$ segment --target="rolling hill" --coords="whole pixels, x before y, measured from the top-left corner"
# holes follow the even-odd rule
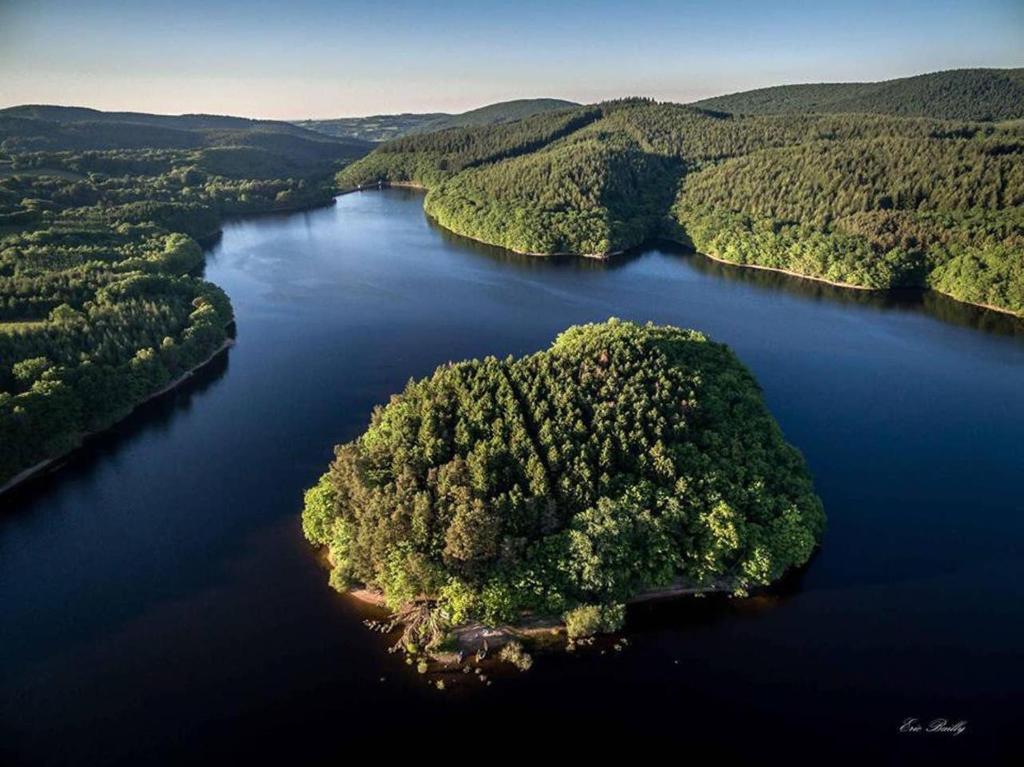
[[[426,187],[425,211],[439,224],[458,234],[521,253],[607,256],[662,237],[678,240],[716,259],[747,266],[778,270],[846,286],[873,289],[927,287],[965,301],[1024,315],[1024,127],[1018,122],[972,122],[873,114],[738,114],[641,99],[630,99],[530,117],[516,122],[411,135],[385,144],[339,173],[338,184],[344,188],[396,182]]]
[[[1024,118],[1024,68],[1012,69],[973,69],[951,70],[879,82],[785,85],[720,96],[696,102],[693,106],[736,114],[861,113],[976,121],[1001,121]]]
[[[366,154],[374,145],[360,139],[331,137],[284,122],[211,115],[160,115],[130,112],[106,112],[78,107],[30,105],[0,109],[0,151],[11,154],[39,152],[73,152],[127,150],[196,150],[218,164],[217,171],[223,175],[254,177],[280,177],[321,173],[331,164],[349,162]],[[238,167],[233,171],[224,161],[228,158]]]
[[[522,119],[541,113],[566,109],[579,106],[573,102],[556,99],[521,99],[493,104],[459,114],[437,113],[381,115],[362,117],[296,121],[295,125],[336,137],[349,137],[378,142],[390,140],[414,133],[422,133],[451,128],[498,124]]]

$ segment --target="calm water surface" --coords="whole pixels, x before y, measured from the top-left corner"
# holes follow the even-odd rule
[[[187,387],[145,408],[50,475],[0,499],[0,764],[200,763],[210,760],[306,763],[345,759],[350,742],[365,739],[384,755],[435,740],[445,753],[476,740],[478,758],[531,746],[533,736],[558,732],[569,744],[676,741],[682,749],[713,744],[721,758],[808,748],[819,756],[872,754],[885,763],[929,758],[1006,760],[1018,752],[1024,683],[1024,447],[1024,336],[1018,323],[934,297],[884,298],[715,265],[701,258],[659,248],[607,263],[519,258],[446,235],[426,222],[418,195],[395,190],[342,197],[334,208],[230,224],[209,258],[206,276],[230,293],[237,313],[238,344]],[[387,652],[382,638],[363,629],[357,607],[332,592],[297,523],[302,491],[324,470],[334,444],[357,436],[375,404],[445,361],[488,354],[521,354],[545,347],[563,327],[611,316],[696,327],[729,344],[755,373],[788,439],[805,454],[830,519],[826,539],[810,566],[767,595],[746,600],[705,599],[633,610],[629,622],[632,646],[622,655],[542,656],[531,672],[479,689],[436,692]],[[967,733],[958,737],[897,731],[905,718],[967,720]]]

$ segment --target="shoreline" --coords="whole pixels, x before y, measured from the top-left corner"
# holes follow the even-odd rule
[[[685,243],[676,240],[668,239],[668,241],[684,247],[688,247],[696,254],[715,262],[740,268],[746,268],[783,274],[795,278],[813,281],[839,288],[871,292],[888,292],[893,288],[874,288],[830,280],[826,278],[809,275],[777,267],[771,267],[762,265],[733,262],[702,251],[698,251]]]
[[[496,649],[514,640],[538,640],[548,637],[563,636],[567,630],[561,616],[540,616],[524,613],[517,622],[493,626],[474,620],[451,629],[462,652],[471,653],[485,648]],[[735,594],[737,583],[719,580],[705,586],[693,586],[682,583],[641,592],[626,600],[627,605],[640,604],[680,598],[718,594]],[[379,591],[364,586],[347,590],[343,595],[352,598],[361,606],[382,610],[387,610],[383,596]]]
[[[50,467],[83,447],[88,439],[107,431],[123,421],[143,405],[177,388],[194,376],[196,372],[203,368],[236,343],[235,339],[228,337],[218,348],[202,361],[160,389],[148,395],[130,408],[126,413],[105,427],[97,430],[81,434],[78,443],[73,447],[57,455],[49,457],[23,470],[9,479],[4,485],[0,486],[0,496],[27,481],[47,472]]]
[[[67,450],[42,460],[24,469],[13,476],[0,487],[0,496],[31,479],[47,472],[56,463],[82,447],[89,438],[107,431],[123,421],[144,404],[180,386],[219,355],[235,344],[235,338],[228,337],[220,346],[205,359],[157,391],[148,395],[133,406],[122,416],[103,428],[79,435],[79,443]],[[210,248],[223,234],[223,224],[238,220],[281,214],[287,214],[335,206],[337,195],[331,195],[328,200],[319,203],[289,206],[271,209],[229,215],[222,218],[216,230],[198,237],[194,238],[204,252],[204,262]]]
[[[580,253],[569,251],[564,251],[544,253],[519,250],[494,243],[456,231],[438,222],[435,216],[424,210],[425,214],[431,222],[453,235],[484,245],[497,248],[514,254],[539,258],[550,257],[579,257],[600,260],[606,260],[627,252],[633,248],[615,250],[604,253]],[[427,186],[413,182],[386,182],[374,185],[346,188],[338,192],[338,197],[358,192],[372,192],[390,188],[409,189],[420,191],[429,191]]]
[[[428,212],[424,210],[425,215],[429,218],[432,223],[453,235],[480,244],[500,249],[513,254],[537,258],[563,258],[567,257],[586,258],[601,261],[605,261],[624,254],[633,249],[643,247],[643,243],[636,246],[603,253],[582,253],[567,251],[544,253],[519,250],[489,242],[485,240],[462,233],[443,225],[433,216]]]
[[[413,182],[383,182],[383,183],[363,185],[343,188],[338,190],[335,197],[343,196],[359,192],[366,192],[377,191],[388,188],[412,189],[426,192],[429,188],[424,185]]]
[[[817,282],[839,288],[879,293],[890,293],[900,290],[916,290],[923,293],[931,292],[962,304],[988,310],[1013,317],[1020,320],[1024,319],[1024,313],[988,304],[965,300],[944,292],[928,287],[903,287],[875,288],[834,281],[785,269],[754,264],[743,264],[726,260],[711,254],[696,250],[687,244],[670,238],[663,238],[667,241],[690,249],[697,255],[707,258],[712,261],[729,266],[779,273],[794,278]]]
[[[493,243],[455,231],[439,223],[435,217],[424,211],[430,220],[445,231],[468,240],[519,255],[535,257],[576,257],[606,260],[642,248],[654,245],[660,240],[678,245],[712,261],[729,266],[779,273],[792,278],[816,282],[838,288],[879,293],[889,293],[901,289],[900,287],[875,288],[836,281],[781,268],[752,264],[742,264],[726,260],[711,254],[696,250],[691,244],[663,235],[649,239],[635,246],[602,254],[589,254],[569,252],[539,253],[518,250]],[[976,307],[1012,317],[1024,321],[1024,313],[984,303],[966,300],[929,287],[911,289],[935,293],[962,304]],[[426,186],[409,182],[386,182],[380,185],[352,188],[339,192],[339,196],[358,191],[369,191],[380,190],[392,187],[414,189],[428,191]]]

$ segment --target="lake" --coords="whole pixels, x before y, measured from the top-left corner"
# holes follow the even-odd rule
[[[342,196],[332,208],[229,223],[209,255],[206,276],[230,294],[237,317],[237,344],[182,388],[150,404],[70,458],[62,469],[0,497],[0,764],[146,764],[196,761],[318,763],[364,742],[383,756],[426,744],[450,757],[461,744],[484,743],[478,757],[530,748],[539,734],[560,737],[569,745],[671,741],[683,750],[712,744],[722,757],[754,758],[768,749],[811,749],[818,757],[882,755],[888,760],[998,757],[1017,744],[1024,673],[1024,445],[1024,323],[932,295],[881,296],[725,266],[666,247],[603,261],[519,257],[449,235],[426,220],[418,193],[392,190]],[[695,327],[728,344],[755,374],[787,439],[806,456],[830,522],[822,547],[809,566],[766,594],[742,600],[715,597],[639,607],[629,613],[627,651],[542,655],[531,671],[474,688],[434,691],[361,622],[361,608],[328,589],[325,572],[299,530],[302,491],[324,471],[335,444],[360,434],[374,405],[449,359],[535,352],[568,325],[611,317]],[[963,735],[898,731],[911,718],[967,723]]]

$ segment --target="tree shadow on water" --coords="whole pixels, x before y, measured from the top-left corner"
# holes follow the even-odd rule
[[[130,448],[138,439],[168,432],[175,418],[191,410],[197,396],[211,390],[228,372],[230,348],[217,355],[178,386],[138,406],[126,417],[109,428],[85,438],[82,444],[44,470],[3,494],[3,511],[0,515],[0,527],[5,519],[14,517],[35,507],[60,486],[77,481],[85,481],[102,465]]]

